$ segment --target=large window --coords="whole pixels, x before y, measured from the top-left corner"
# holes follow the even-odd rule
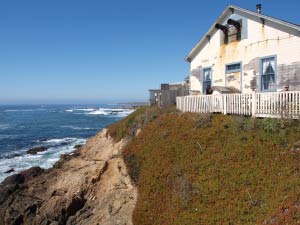
[[[203,94],[206,94],[206,90],[208,86],[211,86],[212,79],[212,75],[211,68],[204,68],[203,71]]]
[[[276,61],[275,57],[269,57],[261,59],[261,91],[276,91]]]

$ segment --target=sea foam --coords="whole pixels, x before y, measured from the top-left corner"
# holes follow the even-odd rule
[[[96,115],[113,116],[117,116],[124,117],[128,115],[134,111],[133,109],[112,109],[102,108],[99,108],[99,109],[85,114],[92,115]]]
[[[67,112],[78,114],[92,115],[109,116],[124,117],[128,115],[134,111],[133,109],[117,108],[80,108],[76,109],[68,109],[64,111]]]
[[[35,155],[25,154],[25,150],[16,152],[16,153],[23,154],[18,156],[9,158],[0,158],[0,183],[8,176],[22,171],[34,166],[39,166],[46,169],[52,167],[55,162],[59,160],[61,154],[69,153],[75,150],[75,146],[85,144],[86,139],[76,138],[65,138],[61,139],[51,139],[42,142],[49,146],[48,151],[40,152]],[[11,169],[15,169],[13,173],[6,174],[5,172]]]

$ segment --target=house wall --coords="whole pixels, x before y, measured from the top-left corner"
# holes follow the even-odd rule
[[[291,90],[300,90],[300,42],[299,31],[297,32],[269,21],[265,21],[264,26],[260,18],[248,18],[234,14],[224,18],[223,25],[230,18],[237,20],[242,20],[242,39],[239,41],[234,41],[227,44],[223,44],[223,33],[218,30],[211,35],[195,57],[192,60],[190,64],[190,72],[191,94],[197,94],[202,92],[202,72],[203,68],[212,67],[212,86],[227,86],[229,83],[244,93],[248,93],[260,90],[260,58],[268,56],[276,56],[277,62],[277,91],[281,91],[285,85],[289,85]],[[225,71],[226,64],[229,64],[241,61],[242,67],[241,71],[230,75],[231,81],[237,80],[237,82],[228,82]]]

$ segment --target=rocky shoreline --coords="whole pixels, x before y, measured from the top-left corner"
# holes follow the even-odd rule
[[[87,144],[68,154],[62,155],[60,160],[51,169],[45,170],[38,167],[34,167],[20,173],[6,178],[0,185],[0,224],[46,224],[50,225],[59,224],[109,224],[113,225],[122,224],[132,224],[131,217],[137,198],[137,189],[132,184],[122,157],[120,152],[127,142],[122,140],[116,144],[107,134],[107,130],[105,128],[95,136],[88,140]]]

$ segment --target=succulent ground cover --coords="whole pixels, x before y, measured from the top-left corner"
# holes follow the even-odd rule
[[[138,187],[138,198],[133,217],[134,224],[264,224],[295,224],[300,223],[300,124],[298,120],[265,119],[215,114],[202,114],[180,113],[175,108],[161,109],[149,107],[143,107],[123,120],[109,127],[109,131],[116,141],[129,136],[130,141],[123,151],[123,155],[132,179]],[[139,135],[135,134],[140,129]]]

